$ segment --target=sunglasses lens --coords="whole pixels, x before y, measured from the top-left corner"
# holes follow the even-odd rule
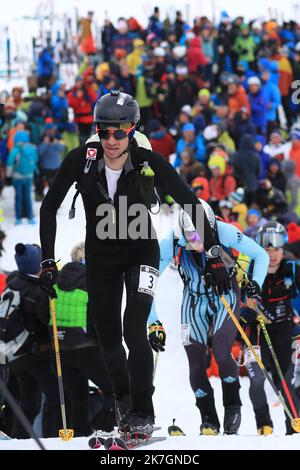
[[[121,140],[128,136],[127,135],[126,131],[119,129],[114,132],[114,136],[116,140]]]
[[[100,139],[104,140],[108,140],[111,134],[116,140],[121,140],[128,136],[127,135],[126,131],[119,129],[114,131],[110,131],[106,129],[101,129],[98,131]]]

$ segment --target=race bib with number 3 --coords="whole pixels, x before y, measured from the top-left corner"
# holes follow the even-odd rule
[[[138,288],[138,292],[141,292],[150,295],[154,298],[157,283],[159,275],[159,271],[156,269],[150,266],[145,265],[141,265],[140,268],[139,284]]]

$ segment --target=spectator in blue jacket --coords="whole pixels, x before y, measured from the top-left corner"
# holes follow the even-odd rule
[[[68,121],[68,109],[69,105],[66,96],[65,83],[61,80],[57,80],[54,84],[51,89],[52,93],[50,102],[52,111],[53,117],[57,124],[59,130],[64,130]]]
[[[181,165],[181,158],[180,156],[182,151],[187,148],[190,148],[194,150],[194,155],[195,159],[203,163],[205,159],[205,146],[203,136],[196,133],[194,124],[190,123],[183,124],[182,131],[183,137],[178,140],[176,147],[176,152],[177,156],[174,164],[175,168],[180,167]]]
[[[275,129],[278,127],[277,113],[279,105],[281,104],[281,96],[279,88],[275,83],[271,81],[271,74],[270,70],[265,69],[261,71],[261,75],[262,89],[266,97],[268,103],[267,108],[267,124],[268,136]]]
[[[256,132],[261,133],[265,135],[267,130],[267,118],[268,102],[264,92],[262,88],[260,79],[255,76],[249,78],[247,82],[248,86],[248,97],[250,105],[252,121],[256,127]]]
[[[149,22],[147,30],[148,33],[154,33],[157,38],[161,40],[163,39],[165,34],[164,27],[164,26],[160,19],[160,15],[159,8],[155,6],[153,14],[149,19]]]
[[[276,60],[271,60],[265,57],[263,57],[259,60],[258,65],[259,71],[268,70],[270,73],[270,78],[271,82],[275,84],[277,87],[279,84],[279,67],[278,62],[274,61]]]
[[[50,83],[54,73],[55,66],[54,61],[49,49],[48,48],[44,48],[40,53],[38,59],[37,65],[38,85],[40,87],[45,87],[49,88],[50,87]]]
[[[15,203],[16,225],[21,224],[22,220],[24,202],[26,207],[26,214],[30,224],[35,224],[32,205],[32,198],[31,194],[32,190],[32,185],[34,174],[37,168],[38,155],[36,146],[30,143],[28,131],[17,131],[14,137],[14,145],[8,157],[7,163],[6,174],[8,178],[12,177],[12,181],[15,191]]]

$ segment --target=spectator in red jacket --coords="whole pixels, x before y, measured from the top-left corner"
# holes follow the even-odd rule
[[[190,47],[188,49],[187,53],[187,57],[189,73],[198,73],[201,68],[202,67],[207,65],[208,61],[202,50],[201,41],[200,37],[195,36],[191,41]]]
[[[150,141],[153,151],[161,155],[168,161],[171,154],[175,153],[175,143],[173,138],[160,123],[158,120],[154,119],[149,122]]]
[[[74,86],[67,95],[67,97],[69,104],[73,109],[75,115],[74,120],[77,124],[79,129],[80,139],[80,143],[84,142],[90,137],[93,121],[93,106],[97,98],[97,94],[92,85],[90,84],[81,77],[77,77],[76,81]]]

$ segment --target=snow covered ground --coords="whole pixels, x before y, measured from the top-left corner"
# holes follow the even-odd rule
[[[183,428],[188,437],[168,437],[165,441],[148,446],[147,449],[179,449],[183,450],[226,449],[281,449],[300,450],[300,435],[285,436],[284,416],[281,407],[276,404],[276,396],[267,384],[266,388],[269,399],[271,413],[274,424],[274,435],[266,437],[257,437],[254,416],[248,394],[249,383],[248,378],[241,378],[242,418],[242,422],[239,436],[227,436],[209,437],[199,436],[200,416],[198,411],[194,405],[194,397],[189,385],[187,358],[181,343],[180,328],[180,306],[182,294],[182,284],[177,272],[169,267],[160,278],[157,291],[156,302],[160,319],[164,323],[167,333],[167,347],[165,352],[159,355],[155,380],[155,391],[154,400],[157,419],[155,423],[163,428],[155,434],[167,436],[167,429],[172,423],[172,419],[176,417],[176,424]],[[12,188],[5,188],[3,193],[2,204],[5,214],[5,222],[1,224],[7,235],[4,245],[6,251],[1,260],[1,267],[6,270],[16,269],[14,258],[14,247],[17,242],[30,243],[39,243],[38,224],[34,226],[27,225],[26,221],[20,226],[14,227],[14,212],[13,205],[14,197]],[[75,189],[71,189],[68,195],[59,211],[56,250],[56,259],[61,259],[62,265],[70,260],[70,253],[73,245],[84,239],[85,222],[82,204],[79,197],[76,206],[76,218],[71,221],[68,220],[68,213]],[[63,449],[82,450],[88,448],[86,438],[75,438],[71,441],[65,442],[58,439],[43,439],[44,444],[47,449]],[[31,440],[0,441],[0,450],[37,449],[36,444]],[[223,411],[220,380],[213,377],[212,382],[214,387],[217,407],[221,424],[223,419]],[[159,231],[163,233],[166,220],[164,219]],[[39,204],[35,203],[35,209],[37,217]],[[154,224],[159,227],[157,216]]]

